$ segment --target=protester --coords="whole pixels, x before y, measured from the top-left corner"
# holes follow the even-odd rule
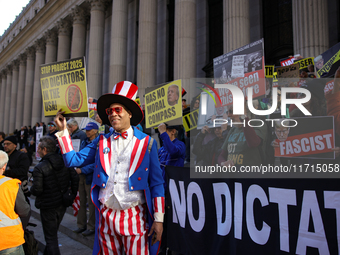
[[[183,111],[186,107],[187,109],[186,99],[182,99],[182,109]]]
[[[199,133],[196,138],[193,147],[193,153],[197,156],[197,160],[196,164],[200,162],[203,165],[208,166],[212,166],[218,164],[218,157],[221,152],[223,144],[227,136],[228,132],[227,128],[227,124],[224,124],[219,127],[212,128],[212,132],[208,126],[204,126]],[[216,137],[204,144],[204,139],[208,134],[213,132]]]
[[[29,199],[30,193],[28,189],[28,173],[29,167],[31,163],[27,154],[18,150],[17,149],[17,140],[15,136],[9,136],[4,139],[3,145],[4,147],[4,151],[8,154],[9,158],[5,173],[2,175],[9,177],[19,179],[21,182],[21,186],[23,190],[26,200],[29,204]],[[30,212],[26,217],[21,218],[22,224],[25,230],[30,217]]]
[[[96,218],[96,233],[93,254],[104,253],[111,253],[120,254],[123,249],[126,254],[133,254],[136,249],[142,254],[156,254],[159,247],[163,229],[164,205],[164,191],[162,174],[157,156],[157,143],[151,138],[134,127],[143,120],[143,112],[135,101],[138,87],[130,82],[122,81],[114,86],[112,93],[103,95],[98,100],[97,105],[98,113],[104,124],[110,124],[115,129],[106,135],[101,135],[90,144],[78,153],[74,151],[66,125],[66,121],[61,110],[56,114],[55,121],[60,131],[57,135],[66,165],[70,167],[81,167],[95,162],[95,168],[91,194],[97,209]],[[151,227],[147,231],[146,223]]]
[[[32,194],[36,197],[35,204],[36,208],[40,209],[40,216],[46,244],[44,254],[60,254],[58,242],[58,229],[67,208],[63,204],[63,195],[67,190],[71,182],[72,193],[76,195],[78,188],[79,178],[75,170],[66,168],[63,161],[62,157],[56,153],[56,144],[54,138],[47,136],[45,136],[40,139],[37,151],[42,160],[35,167],[33,171],[33,184],[30,189]]]
[[[80,139],[80,143],[81,142],[87,138],[85,132],[79,129],[78,124],[78,122],[74,119],[73,118],[67,121],[67,127],[70,133],[71,137],[71,139]]]
[[[339,136],[340,134],[340,88],[340,67],[336,70],[334,82],[334,87],[332,92],[326,95],[327,109],[327,115],[330,116],[334,116],[335,131]]]
[[[24,127],[26,126],[22,126],[21,129],[20,133],[19,131],[20,135],[20,139],[19,141],[20,145],[20,149],[24,148],[22,147],[27,147],[28,143],[27,138],[28,140],[28,132],[26,128]]]
[[[222,150],[219,156],[218,161],[222,166],[242,166],[240,165],[248,166],[253,165],[257,166],[264,162],[264,152],[263,148],[267,138],[267,128],[265,124],[261,127],[252,127],[248,125],[249,117],[248,118],[247,107],[245,106],[246,115],[239,115],[233,114],[233,109],[229,109],[228,113],[232,121],[232,127],[229,131],[228,135],[222,147]],[[242,124],[236,124],[237,122]]]
[[[79,190],[80,207],[77,216],[77,223],[78,229],[74,230],[75,233],[82,233],[82,235],[87,236],[94,234],[95,230],[95,207],[91,199],[91,185],[93,177],[94,163],[75,169],[79,176],[79,185],[78,192]],[[93,122],[89,122],[83,130],[85,130],[87,138],[83,141],[80,146],[80,150],[84,148],[89,144],[97,137],[98,133],[98,125]],[[86,204],[88,204],[89,212],[89,218],[87,222],[87,210]]]
[[[4,151],[0,151],[0,213],[1,211],[0,220],[1,223],[0,228],[0,234],[1,238],[0,245],[0,254],[7,254],[24,255],[22,244],[25,243],[23,227],[19,217],[27,217],[30,211],[30,206],[26,201],[22,190],[20,186],[20,180],[6,177],[3,174],[5,171],[8,160],[8,155]]]
[[[3,143],[4,140],[6,135],[5,134],[4,132],[0,132],[0,150],[4,151],[2,150],[4,150]]]
[[[158,128],[163,145],[158,151],[158,155],[162,171],[162,175],[165,181],[165,166],[168,165],[182,167],[184,166],[185,154],[185,144],[177,139],[178,132],[179,126],[169,126],[163,123],[161,123]]]

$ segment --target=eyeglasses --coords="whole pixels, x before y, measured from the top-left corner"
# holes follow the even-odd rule
[[[56,126],[52,124],[51,126],[49,123],[48,127],[53,127]]]
[[[1,144],[4,146],[8,146],[12,144],[13,143],[5,143],[5,142]]]
[[[108,108],[105,110],[107,115],[109,115],[109,116],[113,114],[113,112],[116,112],[118,114],[122,113],[123,109],[123,107],[114,107],[112,108]]]

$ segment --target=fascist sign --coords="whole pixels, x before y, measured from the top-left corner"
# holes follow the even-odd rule
[[[78,58],[65,61],[53,63],[40,66],[40,79],[44,113],[45,116],[55,116],[58,110],[61,109],[65,111],[65,117],[87,117],[88,115],[87,90],[84,58]]]
[[[283,125],[276,123],[275,128],[276,140],[279,146],[275,148],[275,157],[289,157],[329,159],[334,159],[334,152],[330,149],[334,148],[334,131],[333,116],[323,116],[321,117],[317,117],[295,118],[298,124],[294,127],[288,127],[288,125],[283,126]]]
[[[168,122],[182,117],[182,100],[180,91],[182,91],[181,80],[177,80],[162,86],[155,88],[145,95],[145,108],[146,114],[145,118],[146,128],[154,127],[164,122]]]

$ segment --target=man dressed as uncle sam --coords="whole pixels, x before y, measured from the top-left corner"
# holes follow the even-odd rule
[[[164,193],[162,173],[158,159],[157,144],[151,137],[139,131],[135,126],[141,122],[144,116],[142,110],[135,101],[138,87],[130,82],[123,81],[116,84],[111,93],[103,95],[97,100],[97,111],[104,124],[110,124],[113,128],[110,133],[100,135],[89,145],[77,153],[73,149],[72,143],[66,127],[66,121],[63,115],[63,111],[59,110],[55,118],[55,123],[61,131],[56,134],[62,151],[65,164],[69,167],[81,167],[95,162],[91,192],[91,198],[96,207],[96,228],[93,254],[122,254],[124,249],[126,254],[157,254],[163,230],[164,202]]]

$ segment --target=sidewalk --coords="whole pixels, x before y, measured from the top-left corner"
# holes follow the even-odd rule
[[[60,251],[61,255],[88,255],[92,254],[92,250],[94,241],[94,235],[87,237],[82,236],[81,234],[77,234],[72,231],[77,228],[76,219],[73,215],[73,211],[71,207],[69,207],[66,212],[59,228],[58,235],[58,239]],[[31,223],[37,224],[37,227],[28,226],[27,229],[34,231],[35,238],[39,241],[39,254],[43,254],[44,249],[46,244],[44,238],[42,227],[40,219],[40,214],[39,210],[34,205],[35,201],[33,196],[30,197],[31,207],[31,217],[29,221]]]

